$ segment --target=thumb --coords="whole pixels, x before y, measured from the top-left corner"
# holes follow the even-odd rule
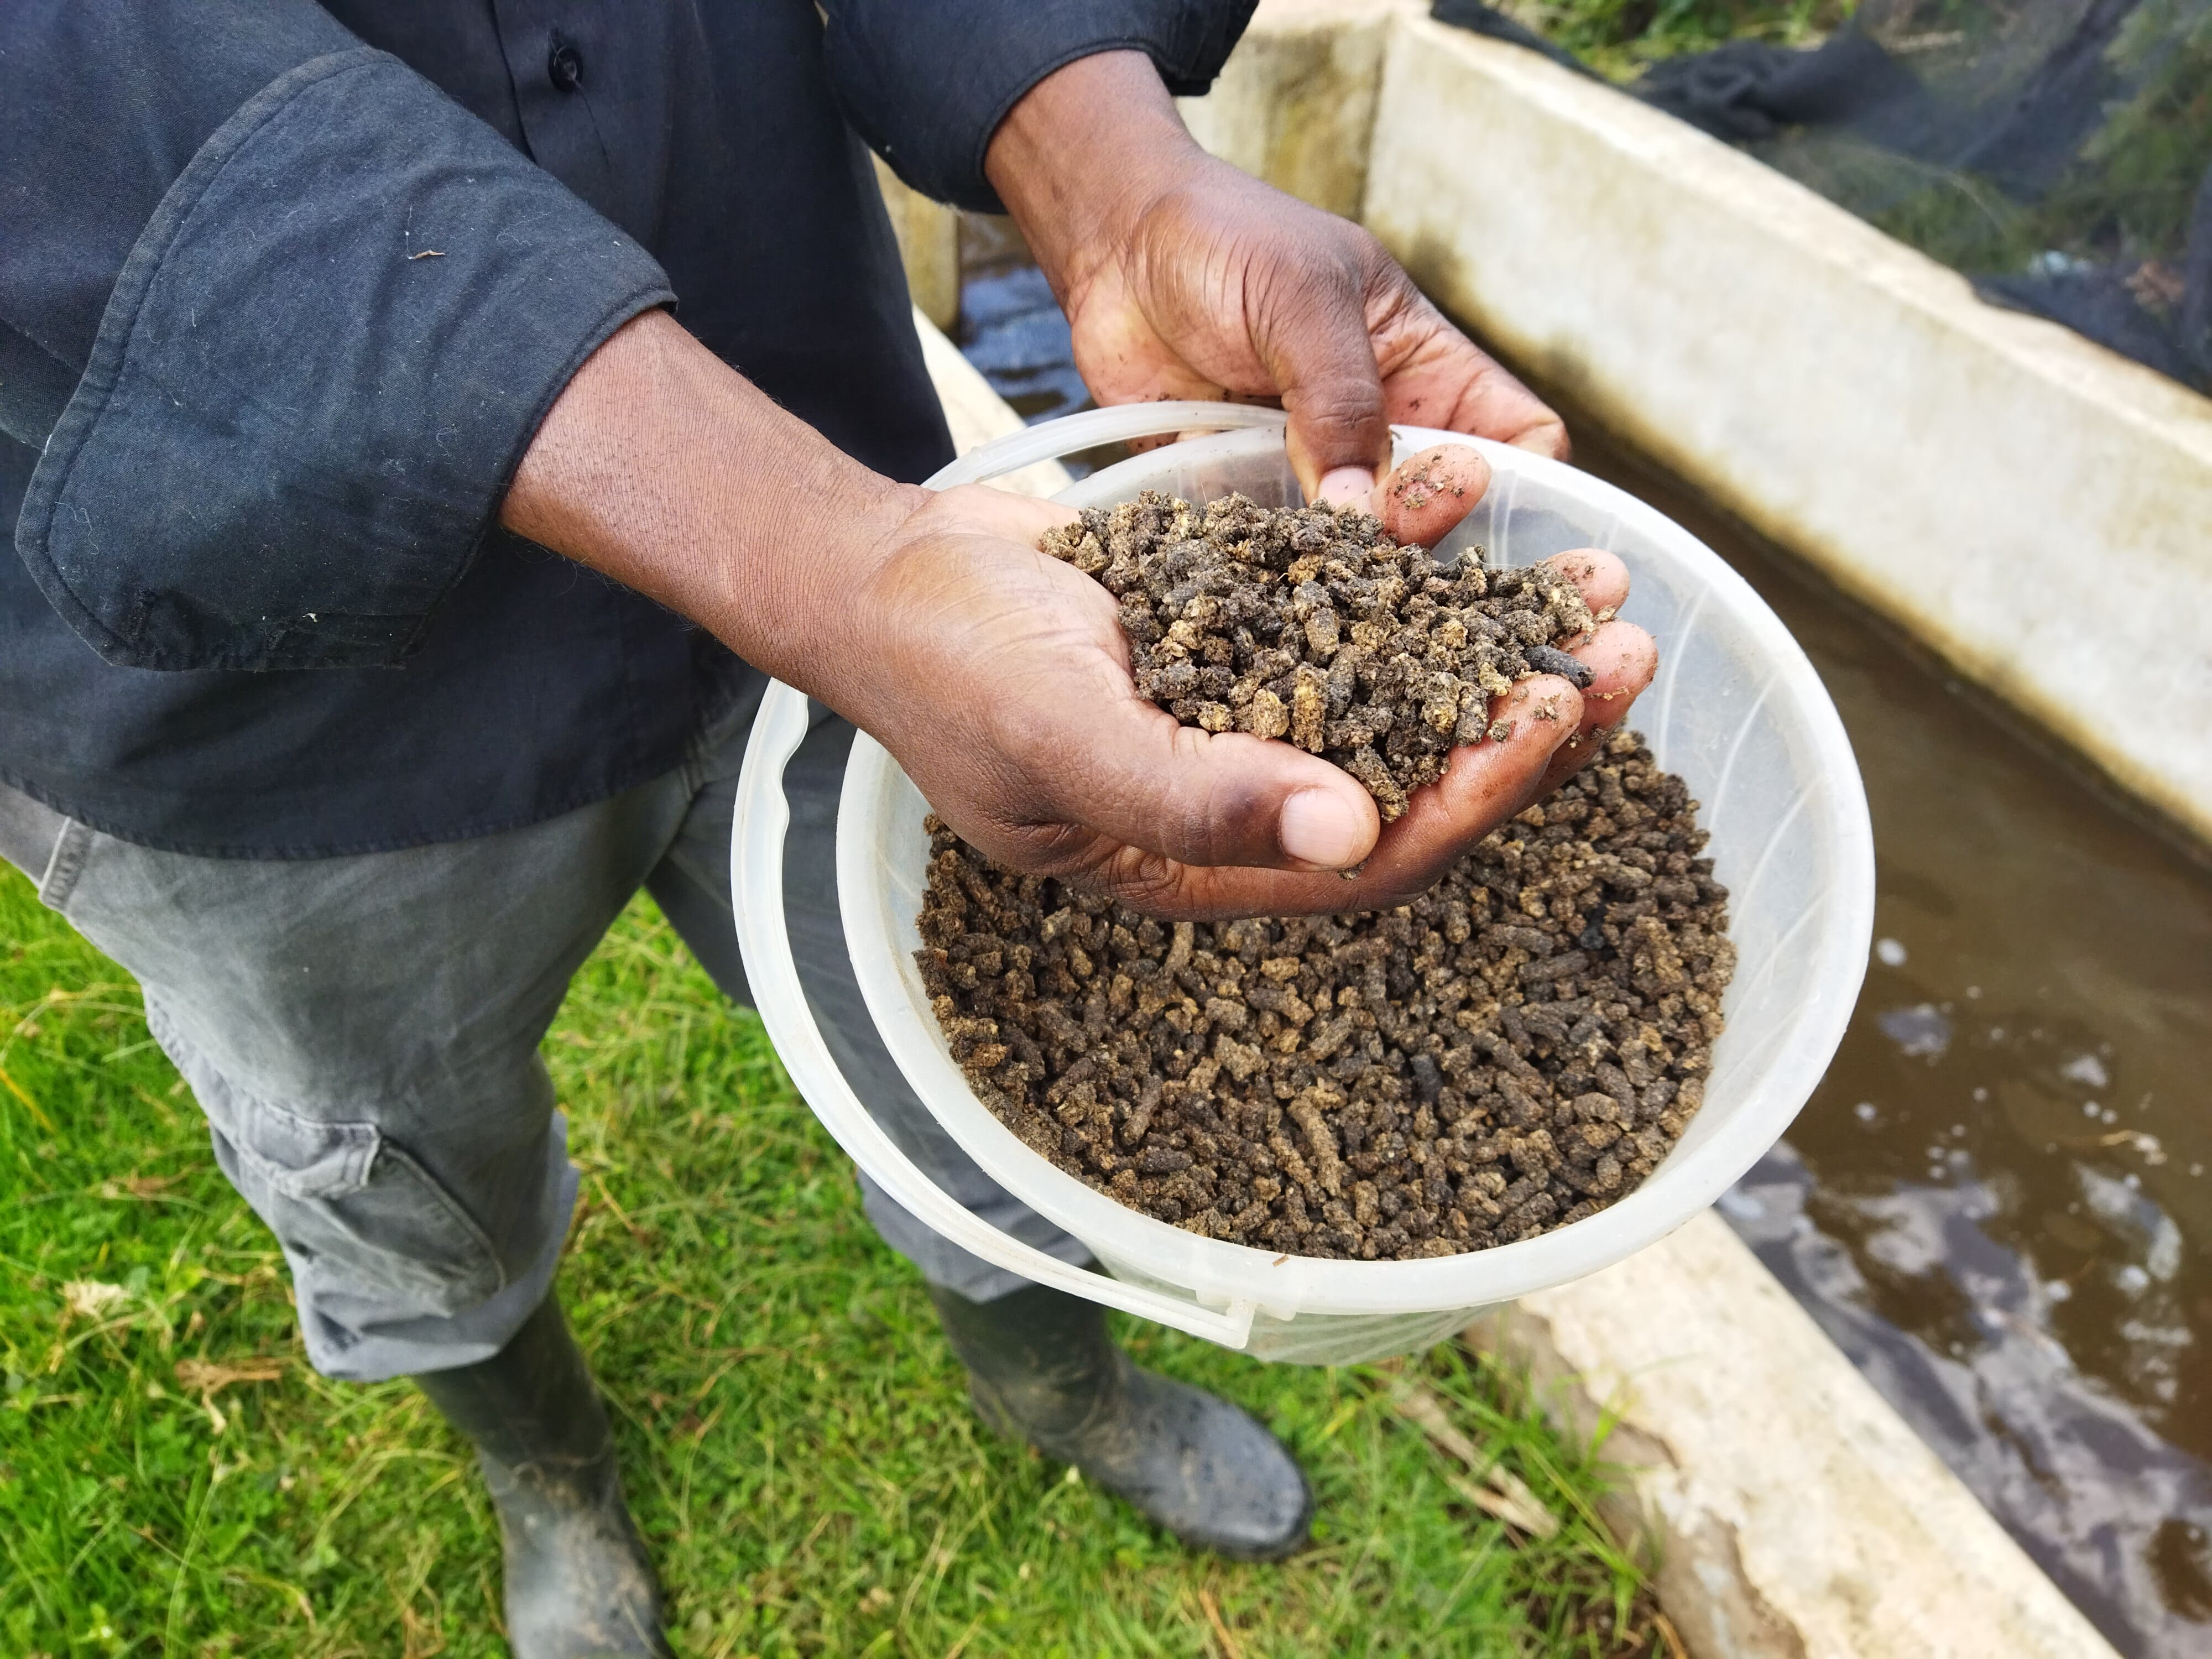
[[[1086,720],[1084,732],[1068,735],[1085,759],[1078,778],[1060,792],[1058,817],[1142,854],[1194,866],[1241,866],[1297,870],[1334,870],[1358,866],[1372,849],[1380,830],[1379,816],[1369,793],[1341,769],[1289,744],[1239,732],[1212,732],[1182,726],[1165,711],[1134,695]]]
[[[1288,416],[1287,453],[1308,500],[1364,504],[1391,450],[1382,389],[1356,271],[1308,271],[1297,291],[1284,299],[1279,318],[1262,317],[1255,335]]]

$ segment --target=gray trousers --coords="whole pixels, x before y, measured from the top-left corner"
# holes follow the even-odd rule
[[[516,831],[395,852],[287,861],[209,859],[152,849],[93,830],[0,785],[0,853],[33,878],[44,902],[141,981],[150,1031],[184,1075],[208,1117],[217,1163],[284,1248],[309,1361],[331,1376],[369,1381],[471,1364],[496,1352],[548,1291],[578,1186],[539,1045],[576,970],[640,885],[647,889],[716,982],[734,1001],[749,1000],[733,928],[728,865],[735,787],[756,697],[705,732],[680,769],[612,799]],[[802,981],[833,1054],[885,1128],[947,1191],[981,1217],[1071,1263],[1088,1259],[1080,1245],[999,1188],[938,1129],[877,1039],[849,969],[834,888],[835,817],[851,727],[824,716],[791,764],[787,907]],[[1024,1283],[939,1237],[863,1179],[866,1210],[881,1236],[933,1282],[986,1301]]]

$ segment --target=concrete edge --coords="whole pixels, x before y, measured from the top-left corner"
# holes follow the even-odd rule
[[[896,240],[911,298],[917,310],[938,329],[950,330],[958,319],[961,295],[959,216],[955,209],[934,201],[908,187],[879,156],[872,156],[879,191]]]
[[[951,428],[957,453],[963,455],[996,438],[1023,428],[1023,418],[994,392],[983,375],[969,362],[957,347],[917,305],[914,319],[922,345],[926,365]],[[1071,477],[1058,462],[1036,463],[993,482],[997,488],[1041,497],[1048,497],[1068,487]]]
[[[1705,1212],[1668,1238],[1602,1273],[1496,1311],[1468,1331],[1470,1341],[1526,1369],[1553,1417],[1581,1437],[1605,1436],[1604,1455],[1628,1472],[1604,1515],[1620,1539],[1656,1544],[1658,1598],[1698,1659],[2113,1659],[2113,1650],[1713,1212]]]

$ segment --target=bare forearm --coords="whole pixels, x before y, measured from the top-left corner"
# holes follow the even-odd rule
[[[1086,279],[1091,264],[1122,243],[1146,208],[1209,160],[1187,131],[1151,59],[1139,52],[1114,52],[1087,56],[1052,73],[1018,101],[994,134],[986,156],[986,173],[1062,300]]]
[[[717,359],[664,312],[646,313],[612,336],[574,377],[547,416],[519,469],[501,515],[506,527],[643,592],[705,626],[750,661],[809,691],[825,691],[821,665],[836,661],[826,633],[882,543],[918,506],[925,492],[891,481],[850,459]]]

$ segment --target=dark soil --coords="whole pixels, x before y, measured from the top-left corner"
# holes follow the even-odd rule
[[[1416,903],[1384,913],[1169,926],[1047,878],[999,870],[932,817],[933,854],[917,960],[952,1052],[985,1103],[1030,1147],[1127,1206],[1205,1235],[1293,1255],[1368,1259],[1443,1255],[1523,1239],[1591,1214],[1634,1188],[1670,1149],[1698,1106],[1735,951],[1725,936],[1725,890],[1713,881],[1684,783],[1657,769],[1638,735],[1620,734],[1557,795],[1498,829]]]
[[[1200,509],[1153,491],[1130,503],[1085,512],[1079,524],[1046,536],[1042,550],[1092,575],[1118,598],[1138,690],[1186,725],[1284,738],[1341,767],[1370,789],[1386,823],[1402,814],[1409,793],[1442,775],[1452,749],[1490,736],[1489,701],[1528,674],[1548,672],[1587,685],[1589,671],[1557,647],[1588,631],[1594,620],[1576,586],[1551,566],[1486,571],[1478,556],[1446,567],[1420,547],[1401,547],[1366,514],[1321,507],[1270,510],[1234,494]]]

